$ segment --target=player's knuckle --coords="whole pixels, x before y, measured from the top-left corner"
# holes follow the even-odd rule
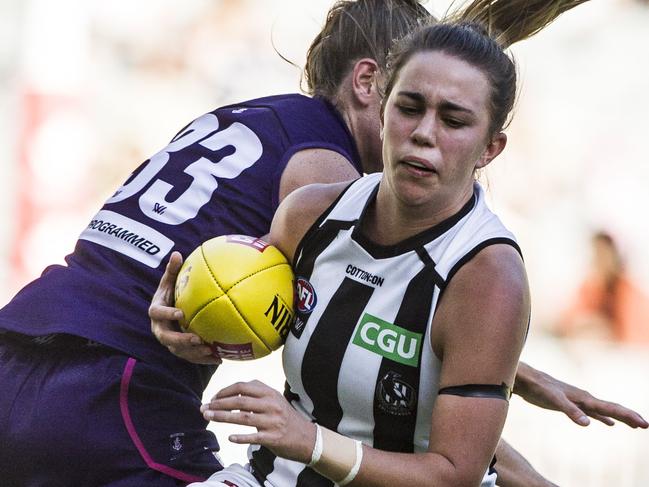
[[[249,425],[253,423],[255,418],[253,413],[248,411],[242,411],[239,413],[242,421],[243,422],[247,425]]]

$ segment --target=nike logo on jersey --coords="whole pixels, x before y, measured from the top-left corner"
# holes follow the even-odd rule
[[[418,365],[422,339],[422,334],[411,332],[394,324],[385,321],[369,314],[365,312],[356,330],[352,342],[358,346],[389,359],[402,364],[415,367]]]

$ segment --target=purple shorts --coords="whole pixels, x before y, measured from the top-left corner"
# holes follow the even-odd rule
[[[215,436],[205,429],[206,424],[199,411],[200,399],[180,378],[132,358],[105,348],[80,345],[74,342],[72,347],[45,347],[13,341],[0,334],[0,483],[4,486],[36,487],[79,486],[175,486],[202,480],[222,468],[214,453],[219,449]]]

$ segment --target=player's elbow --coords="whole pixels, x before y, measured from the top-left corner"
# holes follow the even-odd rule
[[[479,487],[483,481],[484,471],[477,469],[473,466],[461,461],[456,461],[442,454],[433,454],[436,458],[431,464],[431,474],[430,478],[436,478],[432,485],[443,487]]]

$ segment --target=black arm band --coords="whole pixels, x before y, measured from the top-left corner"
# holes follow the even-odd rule
[[[470,384],[455,386],[444,387],[438,391],[438,395],[445,394],[466,397],[491,398],[502,399],[508,401],[513,391],[504,382],[500,385],[482,384]]]

